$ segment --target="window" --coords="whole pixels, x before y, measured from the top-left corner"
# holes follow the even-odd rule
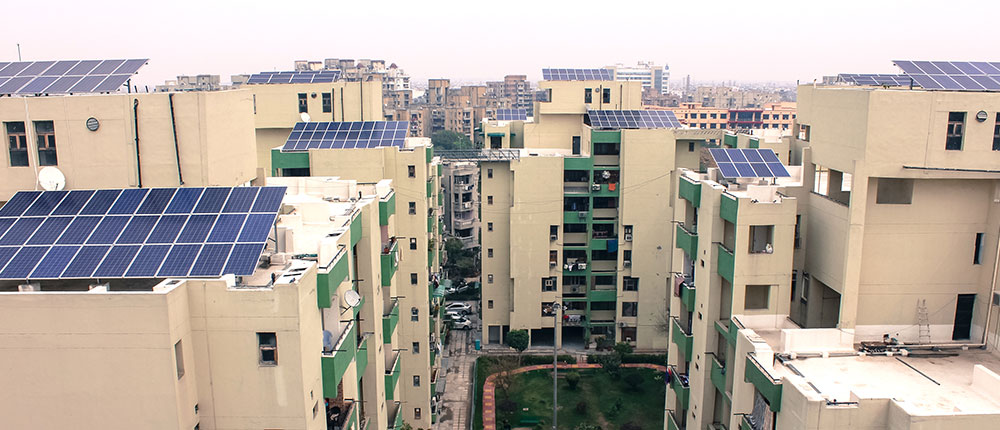
[[[558,250],[550,250],[549,253],[549,262],[550,266],[557,266],[558,264]]]
[[[489,178],[493,178],[493,170],[492,168],[488,168],[487,171],[487,177]]]
[[[419,408],[414,408],[414,419],[417,420],[421,419],[421,409]]]
[[[764,253],[768,254],[773,253],[773,225],[758,226],[750,226],[750,236],[749,253]]]
[[[488,304],[488,309],[493,309],[494,307],[494,301],[492,300],[488,300],[487,306]]]
[[[720,119],[727,119],[727,115],[726,113],[722,113],[721,115],[720,113]]]
[[[409,202],[408,205],[408,213],[411,215],[415,215],[416,213],[416,206],[415,202]]]
[[[984,233],[976,233],[974,248],[974,264],[981,264],[982,260],[982,252],[984,245]]]
[[[488,231],[493,231],[493,222],[489,222],[487,223]]]
[[[556,291],[556,277],[546,277],[542,279],[542,292],[551,292]]]
[[[744,308],[748,310],[762,310],[768,308],[770,285],[746,285],[745,294]]]
[[[410,238],[409,241],[411,250],[416,250],[417,248],[417,239],[415,238]]]
[[[700,115],[700,119],[705,119],[707,118],[707,114],[705,113],[701,113]]]
[[[612,311],[616,310],[616,302],[612,301],[608,302],[591,302],[591,311],[598,310],[608,310]]]
[[[800,249],[801,235],[800,237],[801,221],[801,215],[796,215],[796,223],[794,229],[794,249]]]
[[[611,89],[609,88],[605,88],[603,89],[602,90],[602,102],[605,103],[611,103]]]
[[[51,121],[35,121],[34,124],[37,143],[39,166],[57,166],[56,142],[54,130],[54,123]]]
[[[695,144],[693,141],[688,143],[688,151],[690,152],[694,152],[695,150]]]
[[[712,113],[711,115],[710,113],[710,117],[711,119],[715,119],[717,118],[717,114],[716,113]]]
[[[419,354],[420,350],[420,343],[418,342],[413,342],[412,345],[411,351],[415,354]]]
[[[769,115],[767,114],[763,114],[763,120],[769,120]]]
[[[621,327],[621,338],[626,342],[636,341],[636,331],[637,333],[636,327]]]
[[[308,113],[307,93],[298,93],[298,113]]]
[[[1000,151],[1000,113],[997,113],[996,119],[995,123],[994,134],[992,149],[995,151]]]
[[[332,113],[332,93],[322,93],[322,112],[327,113]]]
[[[622,302],[622,317],[636,317],[637,315],[638,302]]]
[[[582,145],[580,136],[572,136],[571,145],[572,145],[571,149],[573,155],[580,155],[581,153],[581,145]]]
[[[488,284],[493,284],[494,279],[494,275],[492,274],[488,274]]]
[[[411,307],[411,321],[415,321],[413,322],[419,321],[419,309],[416,307]]]
[[[319,408],[318,404],[318,400],[314,403],[314,407],[312,409],[313,418],[315,419],[318,415]]]
[[[6,122],[5,126],[9,144],[9,162],[11,167],[18,167],[29,166],[29,163],[25,125],[23,122]]]
[[[555,240],[558,238],[559,226],[557,225],[550,225],[550,238],[551,240]]]
[[[623,277],[623,291],[638,291],[639,278],[635,277]]]
[[[493,197],[494,196],[490,195],[488,196],[487,197],[487,204],[489,205],[493,205]]]
[[[810,126],[808,125],[801,125],[800,123],[799,128],[798,139],[802,141],[804,141],[808,142],[810,139]]]
[[[415,178],[415,166],[413,165],[408,165],[407,170],[408,168],[408,177],[413,178]]]
[[[277,365],[277,355],[276,334],[272,332],[258,332],[257,335],[259,350],[259,365],[273,366]]]
[[[962,150],[964,126],[966,112],[950,112],[948,118],[946,142],[945,150]]]
[[[412,285],[416,285],[418,281],[418,275],[415,273],[411,273],[410,276],[410,280]]]
[[[174,347],[176,367],[177,377],[179,379],[181,379],[185,372],[184,369],[183,354],[182,341],[178,340]]]
[[[911,204],[912,200],[913,184],[913,179],[889,178],[877,178],[877,187],[876,204]]]
[[[711,129],[715,129],[716,128],[716,124],[715,123],[711,123],[709,128]]]
[[[413,386],[415,387],[419,387],[420,385],[420,376],[418,375],[414,375],[413,378]]]
[[[493,248],[488,248],[487,251],[488,258],[493,258]]]
[[[588,88],[585,89],[584,98],[584,102],[587,103],[592,103],[592,89]]]
[[[623,253],[623,261],[627,263],[628,264],[630,264],[632,259],[632,251],[630,250],[624,250]]]
[[[787,120],[789,119],[789,115],[787,114],[783,114],[782,116],[782,120]]]

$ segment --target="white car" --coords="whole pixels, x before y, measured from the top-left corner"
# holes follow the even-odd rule
[[[462,319],[466,318],[464,314],[459,312],[453,311],[447,311],[445,314],[445,319],[448,321],[453,321]]]
[[[472,323],[469,319],[464,317],[460,317],[459,319],[453,319],[450,323],[453,329],[470,330],[473,328]]]
[[[451,302],[444,307],[447,312],[456,312],[464,315],[472,312],[472,306],[468,304],[459,302]]]

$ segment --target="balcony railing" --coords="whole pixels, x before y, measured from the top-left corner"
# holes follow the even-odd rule
[[[690,361],[692,356],[693,336],[682,327],[678,317],[672,317],[672,340],[678,347],[678,349],[683,356],[685,361]]]
[[[780,412],[782,389],[782,384],[780,379],[773,376],[761,365],[754,353],[749,353],[746,358],[746,365],[744,379],[752,384],[768,402],[772,411],[776,412]]]
[[[399,320],[399,305],[397,300],[393,300],[390,308],[383,316],[383,325],[382,323],[383,331],[384,343],[391,343],[392,335],[394,332]]]
[[[394,400],[396,386],[401,373],[400,356],[399,351],[390,351],[392,359],[386,367],[385,382],[386,400]]]
[[[721,362],[715,357],[713,357],[711,362],[710,377],[713,384],[721,393],[726,393],[727,389],[725,364]]]
[[[718,246],[717,269],[720,276],[732,283],[733,282],[735,258],[733,252],[720,243]]]
[[[679,223],[678,222],[676,230],[676,247],[684,251],[687,255],[689,259],[693,260],[697,259],[698,243],[698,238],[697,233],[689,231],[683,224]]]
[[[687,409],[689,405],[690,390],[689,386],[688,375],[679,373],[675,367],[671,366],[673,377],[670,383],[670,387],[675,393],[682,409]]]
[[[403,424],[403,416],[401,408],[400,402],[391,402],[387,405],[388,417],[388,423],[387,430],[397,430],[402,428]]]
[[[323,351],[321,359],[321,367],[323,379],[323,388],[324,396],[328,398],[338,398],[338,387],[343,376],[350,364],[354,361],[357,350],[356,340],[357,342],[356,327],[354,320],[350,320],[343,329],[337,341],[334,345],[332,351]]]
[[[398,248],[398,242],[395,237],[391,237],[389,243],[383,244],[381,258],[381,268],[382,286],[390,286],[394,275],[398,266],[399,259]]]
[[[686,281],[681,285],[681,302],[686,308],[689,312],[694,312],[695,308],[695,302],[696,294],[694,285]]]

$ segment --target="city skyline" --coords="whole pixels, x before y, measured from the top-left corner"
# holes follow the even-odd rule
[[[666,5],[647,2],[634,7],[645,12],[630,27],[629,35],[586,36],[577,25],[611,19],[593,11],[600,7],[564,9],[556,5],[515,2],[501,10],[487,5],[463,5],[462,15],[473,19],[436,20],[435,8],[400,3],[374,9],[357,4],[326,5],[309,1],[271,10],[264,3],[244,5],[176,3],[171,10],[151,12],[129,8],[126,2],[103,2],[98,5],[58,4],[47,17],[49,28],[43,35],[34,29],[32,20],[14,20],[0,31],[6,46],[0,47],[0,61],[18,60],[17,43],[25,60],[125,58],[151,58],[133,83],[152,86],[179,75],[218,74],[227,82],[230,75],[292,69],[294,60],[333,58],[372,58],[398,64],[418,83],[437,76],[467,83],[501,79],[505,74],[524,74],[532,81],[540,80],[542,67],[600,67],[617,63],[632,64],[639,60],[669,65],[673,83],[689,74],[698,81],[807,82],[838,73],[896,73],[892,59],[965,60],[983,59],[982,47],[973,41],[991,39],[989,17],[1000,11],[1000,4],[977,5],[981,13],[967,14],[960,24],[934,22],[935,33],[912,31],[931,24],[920,2],[897,8],[886,7],[892,14],[879,13],[859,14],[863,3],[841,3],[837,9],[779,1],[767,6],[729,2],[720,5],[720,17],[701,18],[695,5]],[[33,4],[12,4],[11,16],[32,16]],[[691,24],[669,31],[658,19],[684,23],[688,16]],[[479,53],[488,58],[504,58],[503,64],[469,60]],[[753,47],[736,45],[750,34]],[[184,22],[184,29],[157,23]],[[88,16],[87,27],[81,27],[79,17]],[[352,35],[341,45],[338,34]],[[458,3],[438,9],[455,10]],[[447,49],[434,49],[437,40]],[[538,50],[525,50],[534,43]]]

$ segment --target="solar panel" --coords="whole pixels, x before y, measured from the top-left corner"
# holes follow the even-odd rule
[[[625,129],[678,128],[682,126],[672,111],[660,110],[588,110],[585,122],[589,121],[589,125],[594,129],[609,129],[614,130]]]
[[[1000,91],[1000,62],[969,62],[947,61],[922,61],[894,60],[893,63],[899,67],[907,77],[911,78],[924,89],[935,90],[978,91]]]
[[[790,177],[789,173],[772,149],[740,149],[722,148],[720,149],[710,149],[710,153],[724,177],[729,179],[744,178],[765,178]]]
[[[136,59],[122,60],[74,60],[0,63],[0,95],[60,94],[67,93],[101,93],[114,92],[128,81],[141,67],[147,63],[149,59]]]
[[[495,112],[495,119],[501,121],[527,121],[527,109],[497,109]]]
[[[0,210],[0,279],[45,279],[157,277],[216,277],[222,274],[251,275],[273,227],[286,187],[215,187],[208,188],[47,191],[28,191],[16,193]],[[124,63],[107,67],[125,67]]]
[[[546,68],[542,70],[543,80],[556,81],[580,81],[584,80],[597,81],[613,81],[613,72],[609,69],[568,69]]]
[[[897,75],[889,74],[839,74],[837,79],[843,82],[859,85],[884,86],[910,86],[911,82],[915,86],[920,86],[912,78],[904,74]]]
[[[247,84],[277,84],[300,83],[330,83],[338,80],[341,73],[339,70],[324,70],[322,71],[307,71],[285,72],[264,72],[253,74],[249,77]]]
[[[370,148],[394,146],[403,148],[409,127],[409,121],[366,121],[362,122],[299,122],[295,126],[281,149],[282,152],[305,151],[309,149],[343,149]]]

